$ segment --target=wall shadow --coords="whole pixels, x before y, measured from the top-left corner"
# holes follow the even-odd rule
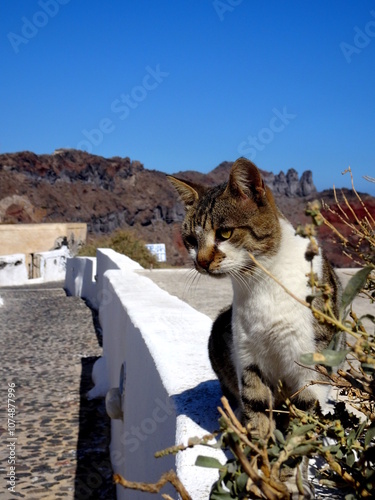
[[[99,358],[95,357],[81,358],[80,406],[79,417],[79,432],[77,446],[77,462],[75,478],[75,485],[74,500],[92,500],[97,499],[111,500],[116,498],[115,487],[112,477],[112,470],[109,453],[110,433],[110,419],[106,413],[104,398],[89,400],[86,398],[86,394],[92,387],[92,380],[91,376],[94,363]]]
[[[217,409],[221,404],[222,391],[218,380],[211,380],[200,383],[196,386],[181,393],[173,396],[176,407],[177,414],[184,414],[210,433],[219,429],[219,425],[218,420],[220,415]]]
[[[83,299],[90,310],[92,315],[92,319],[98,343],[98,344],[102,349],[103,345],[103,335],[102,330],[99,319],[99,311],[93,307],[91,306],[89,301]]]
[[[176,410],[178,414],[184,414],[204,429],[209,433],[219,431],[220,427],[219,421],[220,414],[217,408],[222,407],[221,398],[223,395],[218,379],[203,382],[191,389],[185,391],[180,394],[172,396],[176,406]],[[228,460],[233,458],[231,451],[225,448],[221,448]],[[231,405],[233,410],[236,410],[236,406]]]

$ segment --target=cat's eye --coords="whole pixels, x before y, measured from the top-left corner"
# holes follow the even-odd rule
[[[196,238],[192,235],[190,235],[186,237],[185,240],[188,245],[192,247],[196,247],[197,246],[197,242]]]
[[[216,235],[217,239],[221,240],[223,240],[221,241],[230,239],[233,233],[233,230],[231,229],[221,228],[216,231]]]

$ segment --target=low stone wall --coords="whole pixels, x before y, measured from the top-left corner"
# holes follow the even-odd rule
[[[65,288],[70,295],[82,297],[89,302],[92,307],[98,309],[107,303],[106,292],[103,286],[104,273],[109,270],[120,270],[139,271],[143,269],[139,264],[126,256],[118,253],[111,249],[97,249],[97,257],[93,258],[89,257],[77,257],[68,259],[67,263],[65,281]]]
[[[61,249],[51,251],[36,253],[34,259],[35,266],[38,270],[38,278],[29,279],[28,267],[25,254],[17,254],[0,256],[0,286],[16,286],[35,283],[57,281],[61,281],[65,279],[66,271],[66,263],[67,259],[70,255],[68,248],[64,245]]]
[[[28,274],[25,262],[25,254],[14,254],[12,255],[8,255],[0,256],[0,286],[9,286],[21,284],[27,282]]]
[[[67,260],[70,256],[70,252],[66,246],[64,246],[57,250],[36,253],[34,256],[34,266],[39,269],[39,276],[44,282],[51,281],[59,281],[65,279],[66,271],[66,264]]]
[[[65,289],[70,295],[82,297],[90,302],[93,307],[97,308],[96,289],[96,265],[97,259],[88,257],[75,257],[67,260],[65,280]]]
[[[94,295],[90,286],[91,303],[97,302],[103,335],[103,357],[95,364],[93,376],[96,385],[89,393],[89,397],[99,397],[107,394],[107,408],[112,416],[111,427],[111,460],[114,471],[133,481],[153,482],[159,479],[162,473],[174,468],[193,499],[207,499],[213,482],[217,477],[217,470],[200,468],[194,465],[198,454],[215,456],[224,463],[225,459],[222,450],[212,450],[206,447],[198,447],[163,458],[155,459],[154,452],[181,443],[187,444],[188,437],[201,436],[218,428],[218,414],[216,408],[220,402],[220,388],[209,362],[207,350],[207,343],[212,321],[206,316],[175,297],[162,290],[150,280],[137,271],[138,266],[128,259],[122,259],[107,250],[99,250],[97,254],[97,276]],[[92,264],[82,262],[82,258],[68,260],[66,286],[68,293],[78,294],[85,290],[84,279],[92,279],[85,269]],[[140,493],[117,486],[117,499],[140,499]],[[166,487],[162,490],[176,498],[174,489]]]

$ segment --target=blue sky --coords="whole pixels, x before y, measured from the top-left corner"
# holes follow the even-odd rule
[[[375,194],[375,185],[362,180],[363,175],[375,176],[375,2],[368,0],[301,0],[297,1],[251,0],[18,0],[2,0],[0,18],[1,95],[0,152],[30,151],[48,154],[61,147],[80,148],[105,157],[124,156],[139,160],[148,168],[170,173],[190,169],[208,172],[223,161],[246,156],[263,169],[277,173],[294,167],[299,173],[311,169],[318,189],[349,186],[349,177],[340,175],[350,164],[357,189]]]

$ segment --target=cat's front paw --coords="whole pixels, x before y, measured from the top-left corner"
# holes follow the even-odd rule
[[[243,425],[249,430],[252,435],[261,438],[265,438],[274,431],[275,425],[274,421],[265,413],[261,412],[248,411],[245,413],[243,413],[242,418]]]
[[[290,493],[290,500],[309,500],[315,498],[314,488],[312,484],[308,481],[308,457],[303,457],[302,461],[299,466],[291,467],[285,466],[281,468],[280,473],[280,477],[281,481],[285,483]]]
[[[293,500],[311,500],[315,499],[314,489],[310,483],[303,481],[303,493],[300,492],[295,482],[287,482],[286,485],[290,493],[290,499]]]

